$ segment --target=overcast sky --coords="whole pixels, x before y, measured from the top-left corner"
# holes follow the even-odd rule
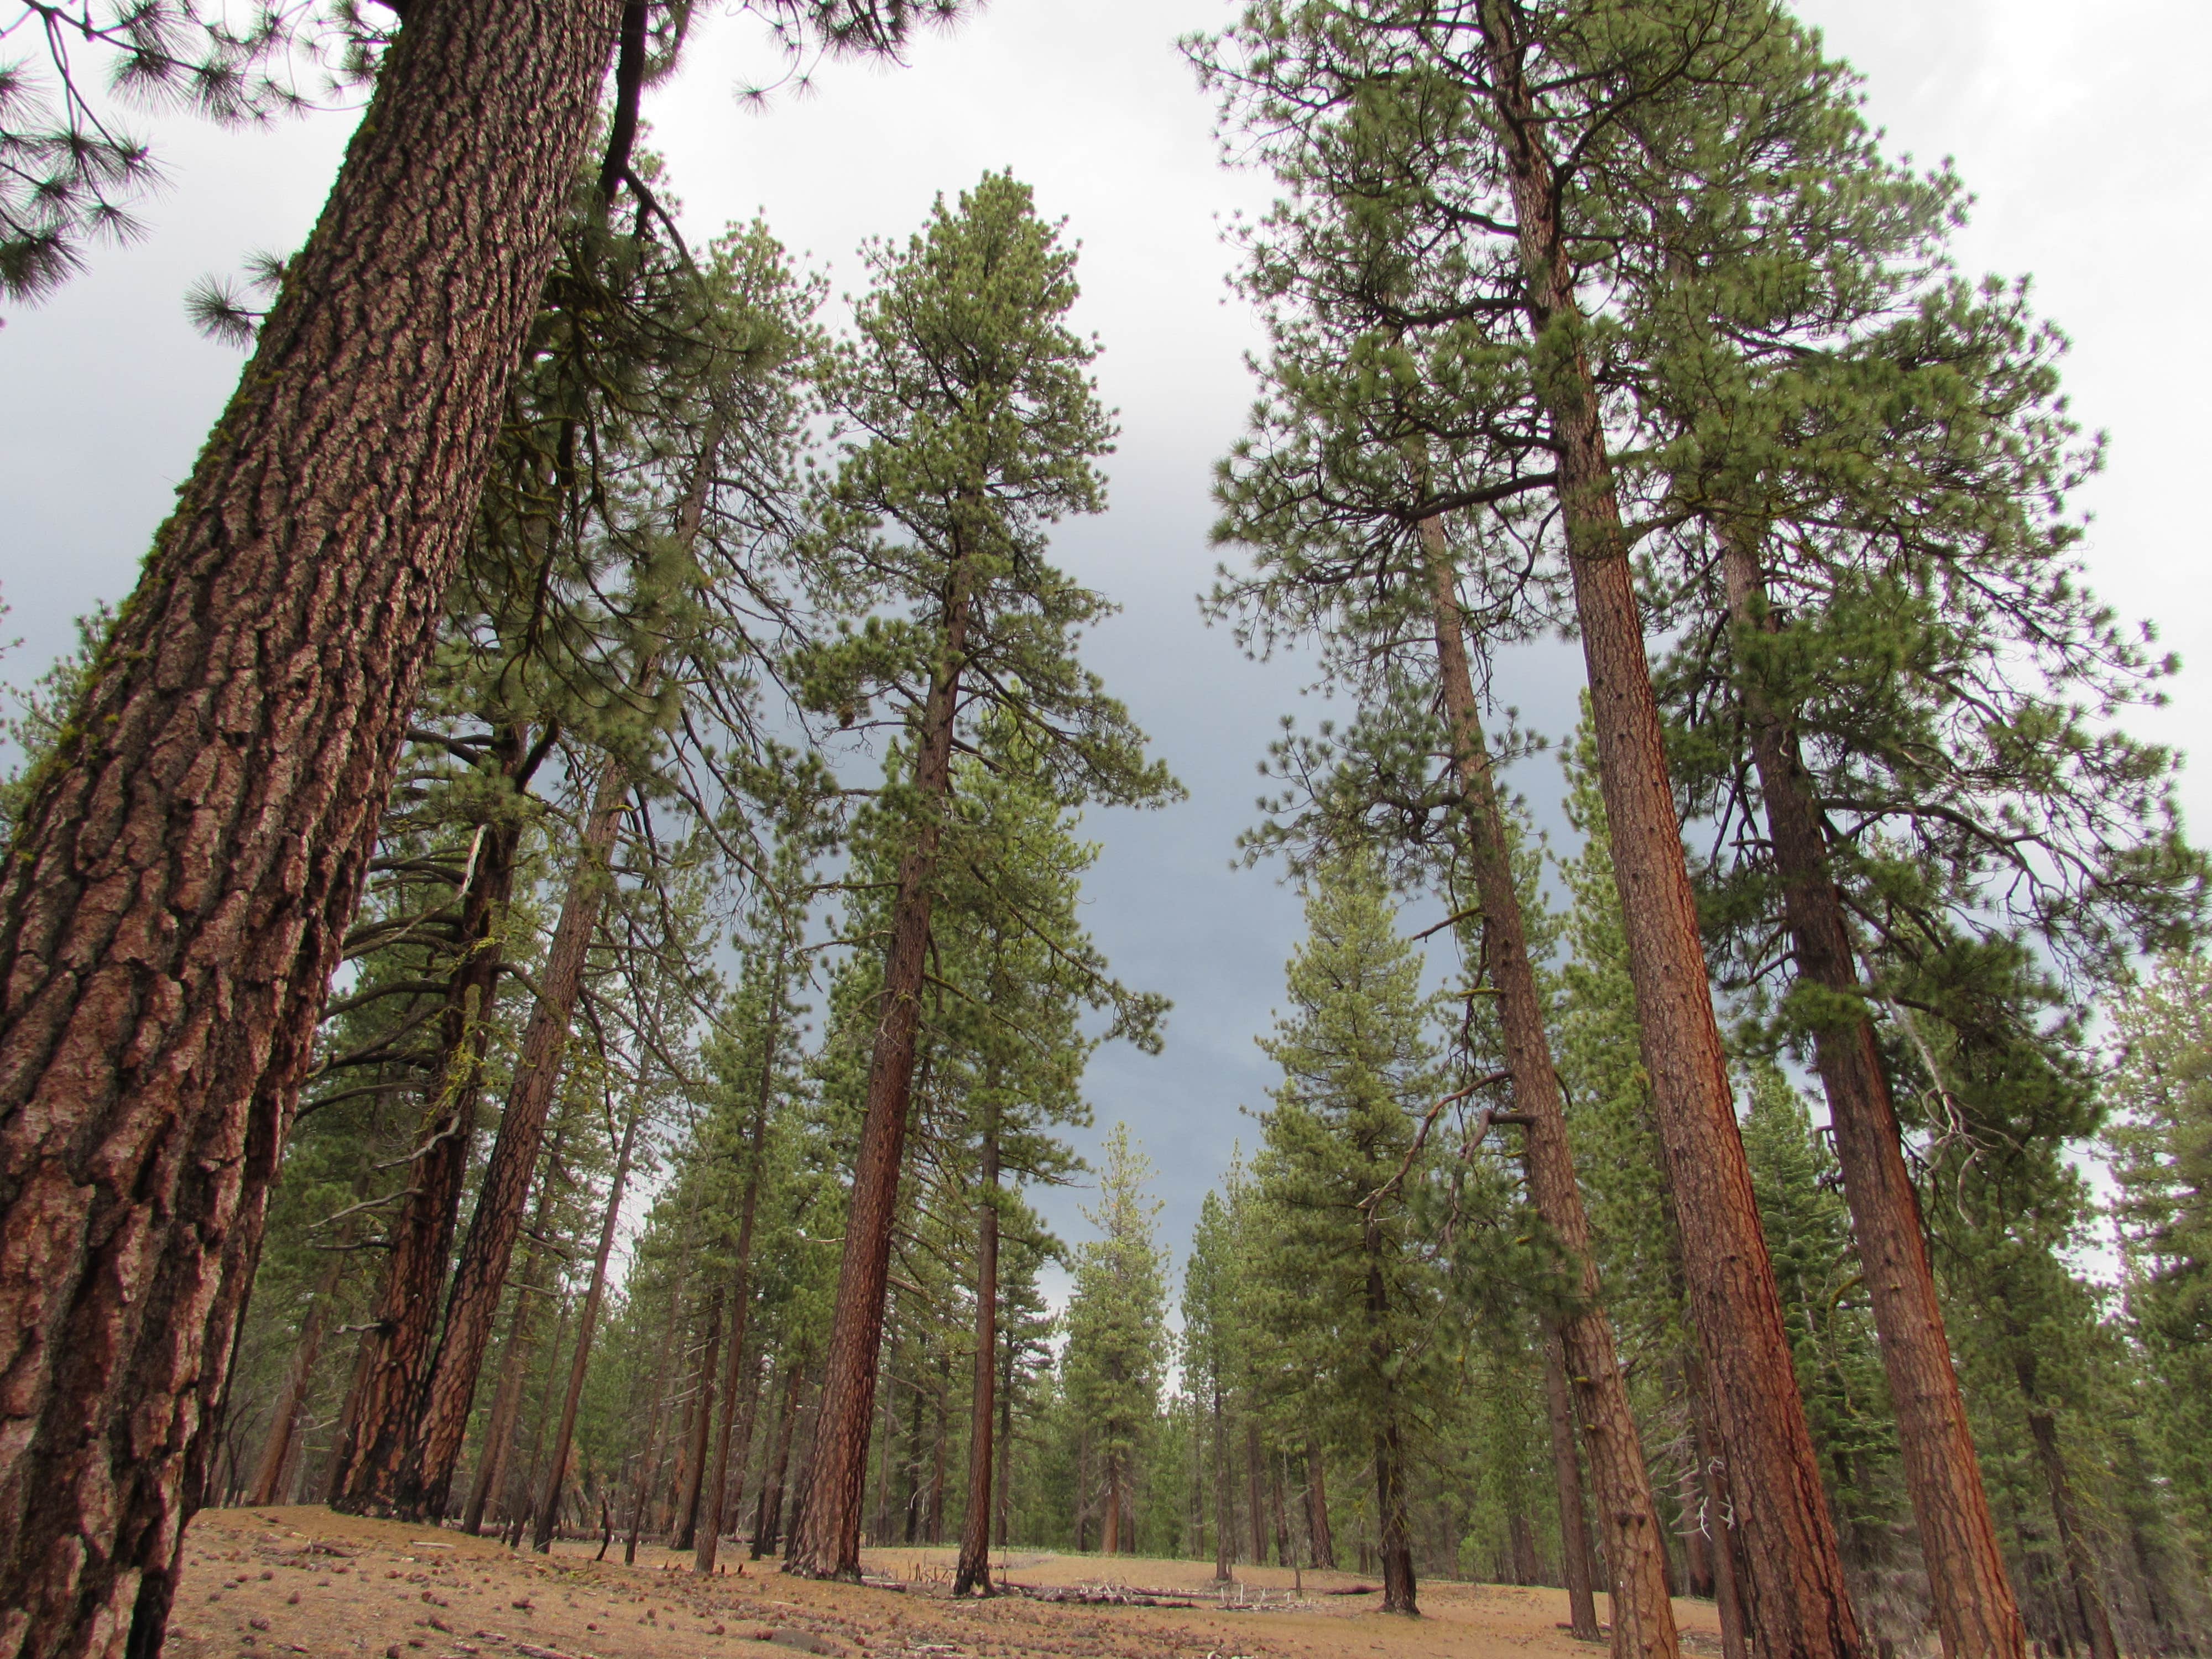
[[[1270,1081],[1252,1038],[1267,1025],[1299,926],[1295,900],[1267,872],[1231,871],[1234,836],[1250,821],[1256,761],[1298,684],[1291,668],[1253,666],[1200,620],[1193,596],[1208,582],[1208,469],[1243,422],[1251,322],[1224,294],[1221,216],[1265,204],[1262,181],[1221,171],[1178,35],[1227,21],[1216,0],[999,0],[957,33],[917,41],[904,69],[829,64],[808,95],[743,110],[736,92],[771,70],[745,19],[708,18],[678,80],[649,96],[647,113],[696,240],[754,212],[846,289],[859,281],[856,243],[918,227],[933,196],[1010,166],[1084,244],[1079,325],[1103,336],[1102,384],[1123,423],[1109,514],[1067,528],[1057,544],[1066,562],[1125,607],[1088,651],[1192,792],[1183,806],[1093,820],[1106,852],[1091,888],[1090,924],[1125,979],[1175,999],[1165,1054],[1101,1054],[1090,1087],[1102,1126],[1125,1118],[1159,1168],[1163,1236],[1179,1255],[1196,1212]],[[2097,516],[2089,556],[2097,583],[2124,615],[2152,617],[2188,663],[2212,657],[2194,405],[2211,366],[2197,295],[2208,247],[2206,9],[2182,0],[1802,0],[1799,8],[1866,76],[1869,110],[1898,150],[1955,160],[1979,202],[1959,250],[1967,270],[2034,275],[2040,305],[2076,342],[2067,379],[2081,419],[2112,434],[2112,464],[2081,499]],[[352,117],[332,112],[240,135],[173,120],[155,125],[173,188],[148,205],[143,242],[94,253],[89,272],[41,307],[8,314],[0,345],[0,592],[14,609],[1,634],[23,639],[0,672],[25,681],[68,642],[70,620],[99,599],[118,599],[236,375],[240,358],[190,331],[181,296],[197,276],[235,270],[246,252],[297,246],[325,192]],[[1556,647],[1517,658],[1498,693],[1555,734],[1572,713],[1577,654]],[[2191,670],[2143,732],[2184,746],[2212,711],[2204,674]],[[1541,803],[1556,796],[1555,768],[1537,760],[1516,782]],[[2185,790],[2196,826],[2212,819],[2212,781],[2196,773]],[[1071,1194],[1046,1206],[1067,1237],[1084,1231]]]

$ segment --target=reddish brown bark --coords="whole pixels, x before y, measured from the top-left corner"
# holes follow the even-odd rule
[[[681,1552],[693,1547],[708,1447],[714,1413],[716,1374],[720,1350],[721,1321],[726,1287],[718,1283],[710,1291],[706,1313],[706,1327],[698,1376],[695,1407],[689,1421],[689,1441],[684,1452],[683,1479],[672,1527],[671,1548]]]
[[[586,1377],[598,1315],[602,1303],[608,1267],[619,1222],[621,1204],[646,1101],[646,1091],[641,1082],[627,1118],[614,1167],[591,1278],[579,1316],[578,1336],[562,1412],[536,1512],[532,1544],[538,1553],[548,1553],[557,1516],[582,1392]]]
[[[714,1571],[725,1515],[729,1459],[734,1419],[738,1415],[738,1376],[750,1313],[750,1273],[757,1203],[765,1164],[767,1138],[781,1026],[784,950],[780,941],[775,957],[761,1070],[749,1133],[750,1164],[741,1205],[726,1369],[722,1378],[723,1416],[711,1465],[708,1524],[696,1542],[695,1568],[702,1575]]]
[[[328,1320],[331,1301],[343,1272],[343,1255],[335,1255],[326,1267],[312,1295],[309,1306],[301,1323],[279,1397],[272,1413],[270,1427],[244,1501],[251,1507],[276,1504],[282,1477],[292,1459],[300,1412],[312,1381]]]
[[[614,0],[561,0],[520,11],[484,0],[421,0],[387,58],[313,235],[299,254],[230,404],[161,532],[58,750],[38,771],[0,881],[0,1655],[156,1652],[276,1163],[448,582],[473,513],[519,341],[538,301],[614,34]]]
[[[362,1507],[416,1519],[441,1516],[465,1434],[477,1381],[520,1226],[550,1107],[558,1087],[573,1015],[610,878],[606,867],[628,794],[628,772],[619,762],[609,761],[599,777],[516,1062],[515,1073],[448,1297],[443,1332],[423,1391],[423,1405],[406,1460],[390,1486]],[[650,667],[639,677],[650,684]]]
[[[955,557],[946,598],[941,653],[921,715],[914,780],[920,815],[899,866],[881,1000],[812,1461],[812,1487],[785,1570],[811,1577],[857,1579],[869,1426],[873,1416],[892,1236],[908,1117],[943,807],[951,793],[953,741],[972,603],[968,560]]]
[[[464,1531],[480,1536],[487,1505],[500,1490],[511,1453],[515,1425],[520,1418],[538,1285],[543,1271],[544,1239],[554,1182],[541,1180],[533,1224],[528,1230],[531,1240],[511,1313],[498,1385],[463,1518]],[[557,1144],[551,1162],[558,1163]]]
[[[1544,1346],[1544,1374],[1561,1540],[1563,1576],[1569,1597],[1571,1633],[1576,1639],[1594,1642],[1601,1638],[1594,1597],[1594,1577],[1571,1394],[1561,1339],[1556,1328],[1547,1333]]]
[[[997,1317],[998,1287],[1000,1151],[995,1092],[989,1092],[982,1139],[975,1318],[967,1502],[953,1594],[957,1596],[994,1593],[989,1574],[990,1513],[994,1486],[994,1388],[998,1366]]]
[[[1583,646],[1601,782],[1626,929],[1642,1054],[1671,1191],[1680,1214],[1691,1311],[1711,1370],[1717,1429],[1729,1459],[1747,1583],[1741,1586],[1747,1627],[1764,1659],[1856,1659],[1861,1640],[1796,1380],[1782,1310],[1736,1121],[1668,771],[1638,603],[1594,380],[1576,336],[1582,322],[1552,161],[1509,4],[1486,0],[1480,13],[1495,108],[1501,123],[1524,277],[1522,300],[1532,331],[1547,343],[1537,385],[1549,418],[1576,609]]]
[[[339,1510],[357,1512],[388,1506],[405,1462],[420,1413],[470,1162],[493,1007],[503,963],[497,928],[508,901],[520,838],[520,825],[507,823],[483,825],[471,856],[459,933],[458,959],[450,975],[440,1028],[441,1061],[409,1164],[404,1197],[393,1218],[360,1398],[349,1405],[348,1431],[333,1462],[330,1501]],[[501,741],[511,776],[523,746],[511,732]]]
[[[1665,1541],[1608,1316],[1604,1312],[1587,1212],[1576,1177],[1564,1110],[1504,818],[1476,698],[1455,567],[1441,520],[1430,517],[1419,526],[1431,585],[1431,608],[1452,755],[1462,796],[1467,850],[1482,915],[1482,970],[1497,1000],[1516,1114],[1522,1119],[1530,1200],[1565,1260],[1575,1299],[1557,1322],[1605,1532],[1613,1654],[1620,1659],[1672,1659],[1680,1650],[1666,1581]]]
[[[1828,836],[1788,718],[1746,674],[1740,694],[1800,979],[1829,992],[1833,1006],[1858,1008],[1817,1030],[1814,1060],[1830,1109],[1833,1138],[1896,1419],[1902,1464],[1933,1595],[1939,1634],[1948,1659],[2024,1659],[2027,1635],[2008,1578],[1952,1357],[1915,1192],[1901,1150],[1898,1121],[1871,1019],[1864,1011],[1849,925],[1830,867]],[[1717,526],[1730,614],[1739,629],[1773,632],[1780,626],[1769,607],[1754,536],[1737,526]]]
[[[687,1228],[683,1234],[683,1245],[672,1273],[668,1310],[653,1372],[653,1384],[647,1440],[635,1477],[631,1519],[626,1539],[624,1565],[634,1565],[645,1516],[658,1475],[668,1404],[666,1395],[678,1333],[680,1328],[691,1237]]]
[[[1403,1481],[1402,1455],[1398,1427],[1393,1419],[1374,1436],[1374,1457],[1380,1552],[1384,1587],[1383,1612],[1418,1616],[1415,1579]]]

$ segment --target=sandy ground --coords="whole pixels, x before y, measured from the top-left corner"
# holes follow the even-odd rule
[[[176,1659],[302,1654],[406,1659],[768,1659],[775,1653],[968,1656],[1053,1655],[1097,1659],[1591,1659],[1601,1651],[1568,1637],[1564,1591],[1431,1582],[1420,1586],[1420,1620],[1380,1614],[1375,1595],[1323,1595],[1365,1581],[1344,1574],[1304,1574],[1305,1597],[1295,1599],[1289,1570],[1241,1567],[1224,1605],[1206,1563],[1013,1553],[1004,1576],[1036,1587],[1108,1584],[1203,1594],[1200,1607],[1090,1607],[1016,1598],[955,1603],[945,1595],[953,1561],[951,1551],[869,1551],[866,1571],[900,1581],[903,1590],[792,1580],[735,1551],[725,1573],[702,1580],[664,1551],[642,1552],[636,1568],[591,1561],[596,1545],[558,1544],[551,1556],[519,1555],[460,1533],[366,1521],[306,1507],[208,1511],[193,1521],[167,1652]],[[1717,1629],[1709,1604],[1677,1602],[1677,1615],[1693,1652],[1717,1653]]]

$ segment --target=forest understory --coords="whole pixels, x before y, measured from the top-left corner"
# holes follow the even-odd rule
[[[644,1547],[635,1566],[592,1559],[597,1540],[557,1540],[548,1558],[514,1553],[486,1539],[300,1506],[206,1511],[191,1533],[169,1650],[187,1659],[290,1653],[581,1659],[689,1659],[778,1651],[944,1656],[1081,1655],[1106,1659],[1366,1656],[1559,1656],[1595,1650],[1568,1635],[1564,1590],[1443,1582],[1423,1585],[1425,1618],[1417,1623],[1380,1613],[1371,1577],[1240,1565],[1224,1608],[1081,1605],[1018,1595],[955,1601],[947,1595],[955,1551],[886,1549],[864,1553],[865,1572],[900,1581],[900,1589],[793,1579],[763,1562],[703,1580],[689,1571],[690,1555]],[[1108,1584],[1211,1601],[1219,1595],[1206,1562],[1015,1551],[1003,1563],[1014,1585],[1044,1592]],[[1678,1600],[1675,1613],[1689,1649],[1718,1654],[1719,1630],[1711,1604]],[[1274,1604],[1236,1605],[1262,1595]]]

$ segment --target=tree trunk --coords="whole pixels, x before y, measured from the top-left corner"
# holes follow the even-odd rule
[[[257,1507],[276,1504],[283,1476],[292,1462],[296,1443],[298,1419],[312,1382],[330,1312],[330,1303],[343,1272],[344,1255],[334,1254],[317,1284],[300,1328],[270,1425],[246,1500],[248,1505]]]
[[[1121,1461],[1118,1452],[1109,1450],[1105,1455],[1105,1464],[1101,1554],[1111,1556],[1121,1553]]]
[[[1279,1450],[1270,1458],[1268,1468],[1268,1497],[1275,1540],[1278,1565],[1295,1566],[1296,1559],[1291,1546],[1282,1475],[1284,1455]]]
[[[1898,1122],[1872,1022],[1865,1011],[1848,921],[1830,870],[1828,837],[1785,710],[1776,709],[1748,669],[1739,665],[1740,691],[1800,980],[1822,988],[1838,1017],[1816,1032],[1815,1055],[1896,1419],[1901,1461],[1931,1587],[1941,1641],[1948,1659],[2025,1659],[2027,1634],[2008,1578],[1947,1336],[1914,1188],[1902,1154]],[[1731,618],[1746,634],[1779,630],[1769,605],[1755,538],[1741,526],[1716,525]]]
[[[953,742],[971,603],[969,560],[963,555],[953,563],[943,645],[921,720],[914,782],[920,813],[911,845],[901,858],[876,1035],[813,1455],[813,1492],[785,1569],[809,1577],[857,1580],[869,1425],[872,1419],[892,1237],[908,1115],[943,811],[951,793]]]
[[[1718,1433],[1729,1462],[1747,1580],[1741,1588],[1747,1626],[1764,1659],[1856,1659],[1861,1639],[1796,1379],[1777,1288],[1736,1121],[1664,750],[1664,741],[1595,382],[1577,337],[1583,321],[1563,225],[1556,177],[1508,4],[1484,0],[1480,17],[1489,53],[1492,95],[1504,127],[1530,330],[1548,343],[1538,387],[1550,419],[1575,604],[1584,650],[1601,790],[1612,835],[1644,1059],[1670,1187],[1680,1213],[1696,1220],[1680,1231],[1691,1310],[1711,1373]]]
[[[763,1483],[750,1553],[756,1561],[776,1551],[780,1534],[790,1456],[804,1380],[804,1366],[794,1355],[785,1361],[785,1388],[777,1425],[775,1446],[771,1469]]]
[[[1734,1485],[1714,1427],[1709,1372],[1694,1350],[1687,1356],[1688,1389],[1692,1443],[1701,1479],[1703,1534],[1710,1550],[1715,1601],[1722,1632],[1723,1659],[1746,1659],[1752,1645],[1742,1597],[1741,1545]]]
[[[989,1521],[994,1485],[994,1382],[998,1363],[997,1319],[999,1232],[1000,1148],[996,1091],[987,1092],[978,1213],[977,1282],[967,1504],[953,1595],[994,1594],[989,1571]]]
[[[471,524],[522,332],[537,307],[614,35],[617,0],[560,0],[520,13],[482,0],[424,0],[399,32],[313,236],[300,252],[228,406],[162,529],[55,752],[37,771],[0,879],[0,1656],[157,1651],[262,1230],[266,1199],[452,573]]]
[[[739,1411],[738,1377],[750,1310],[750,1271],[759,1192],[765,1166],[766,1140],[782,1020],[781,997],[785,956],[781,938],[774,960],[769,1005],[763,1036],[763,1054],[750,1129],[750,1165],[741,1205],[734,1278],[731,1291],[732,1306],[722,1386],[723,1415],[711,1463],[708,1524],[696,1541],[695,1570],[702,1576],[714,1571],[725,1516],[728,1462],[735,1418]]]
[[[1693,1435],[1692,1454],[1683,1462],[1679,1489],[1685,1559],[1684,1590],[1692,1598],[1713,1599],[1717,1594],[1713,1555],[1706,1528],[1715,1523],[1705,1493],[1704,1460],[1696,1455]]]
[[[1328,1517],[1324,1462],[1317,1443],[1309,1442],[1306,1448],[1308,1475],[1308,1510],[1312,1564],[1317,1569],[1332,1571],[1336,1567],[1333,1536]]]
[[[1613,1659],[1676,1659],[1680,1646],[1667,1590],[1664,1538],[1599,1280],[1586,1209],[1575,1174],[1561,1090],[1552,1054],[1504,821],[1476,701],[1455,571],[1442,521],[1434,517],[1421,521],[1440,680],[1462,805],[1468,854],[1482,914],[1482,970],[1497,999],[1516,1110],[1524,1121],[1524,1157],[1533,1205],[1566,1261],[1576,1297],[1556,1322],[1605,1531]]]
[[[597,1319],[604,1295],[607,1270],[619,1224],[621,1203],[648,1092],[641,1077],[618,1148],[592,1271],[579,1317],[578,1334],[561,1415],[536,1512],[532,1544],[537,1553],[548,1553],[558,1512],[580,1400],[589,1366]]]
[[[530,1231],[531,1243],[512,1311],[500,1378],[484,1441],[464,1514],[464,1531],[480,1536],[486,1507],[501,1492],[524,1392],[530,1328],[534,1322],[534,1297],[542,1273],[554,1184],[551,1173],[560,1166],[561,1137],[558,1132],[541,1182]]]
[[[470,1164],[492,1013],[502,965],[499,925],[510,896],[521,832],[515,823],[487,823],[480,827],[471,856],[458,945],[440,1024],[440,1063],[408,1169],[406,1194],[392,1225],[362,1400],[349,1413],[349,1431],[332,1463],[331,1504],[344,1512],[388,1510],[393,1504],[418,1422]],[[521,763],[522,745],[516,732],[501,732],[502,775],[511,779]]]
[[[538,1472],[548,1440],[556,1380],[559,1374],[560,1348],[566,1338],[570,1311],[569,1298],[564,1295],[560,1299],[554,1336],[549,1352],[546,1377],[541,1390],[538,1422],[532,1438],[529,1466],[519,1482],[510,1480],[507,1484],[514,1496],[501,1498],[502,1508],[511,1519],[503,1530],[503,1540],[508,1548],[519,1548],[531,1511],[530,1495],[537,1484]]]
[[[2038,1397],[2033,1362],[2022,1359],[2016,1367],[2027,1407],[2027,1423],[2048,1492],[2070,1592],[2088,1640],[2092,1659],[2118,1659],[2118,1644],[2100,1585],[2099,1566],[2091,1552],[2074,1495],[2053,1411]]]
[[[1555,1322],[1544,1343],[1544,1374],[1561,1536],[1563,1576],[1569,1597],[1571,1633],[1575,1639],[1595,1642],[1601,1636],[1594,1601],[1594,1579],[1570,1389],[1566,1375],[1563,1343]]]
[[[1508,1516],[1509,1541],[1514,1583],[1518,1586],[1533,1586],[1540,1581],[1540,1574],[1534,1529],[1525,1512],[1516,1510]]]
[[[1216,1517],[1215,1582],[1224,1584],[1232,1581],[1231,1564],[1235,1554],[1235,1522],[1229,1449],[1229,1435],[1224,1409],[1224,1393],[1218,1382],[1212,1389],[1212,1404]]]
[[[1011,1546],[1011,1474],[1015,1445],[1012,1425],[1015,1357],[1013,1343],[1010,1334],[1002,1345],[1001,1370],[998,1392],[999,1431],[994,1444],[994,1460],[997,1463],[995,1536],[1002,1551]]]
[[[445,1323],[410,1453],[386,1500],[368,1506],[416,1520],[441,1514],[464,1441],[482,1362],[505,1282],[547,1118],[563,1071],[564,1050],[609,878],[606,868],[629,791],[627,769],[611,760],[602,769],[517,1061],[515,1074],[448,1298]]]
[[[1247,1494],[1249,1507],[1249,1528],[1255,1565],[1265,1565],[1267,1560],[1263,1480],[1263,1455],[1257,1416],[1248,1412],[1246,1418]]]
[[[950,1419],[951,1357],[949,1352],[940,1351],[939,1379],[935,1399],[935,1423],[927,1540],[931,1547],[938,1547],[943,1541]]]
[[[725,1287],[717,1284],[710,1292],[707,1312],[707,1326],[699,1368],[696,1405],[689,1424],[690,1437],[685,1454],[685,1468],[669,1547],[678,1552],[693,1549],[716,1394],[715,1376],[720,1355],[720,1338]]]
[[[1387,1420],[1375,1437],[1374,1448],[1378,1526],[1384,1590],[1383,1612],[1418,1616],[1415,1580],[1402,1478],[1403,1474],[1398,1426],[1394,1419]]]

